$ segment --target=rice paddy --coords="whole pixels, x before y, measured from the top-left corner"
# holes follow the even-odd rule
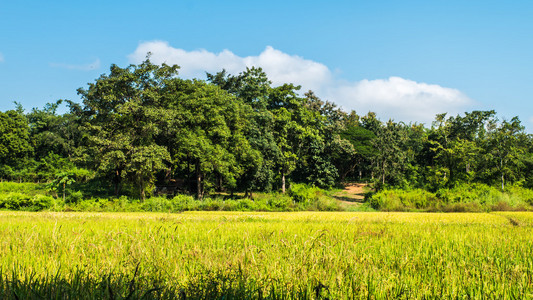
[[[515,299],[533,298],[533,212],[435,214],[429,213],[351,213],[301,212],[295,213],[191,212],[176,214],[150,213],[104,213],[0,212],[0,299],[51,298],[119,299],[124,298],[171,298],[194,299],[216,298],[317,299],[401,298],[408,299],[439,298],[480,299],[484,298]]]

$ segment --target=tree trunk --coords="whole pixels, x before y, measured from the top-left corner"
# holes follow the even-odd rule
[[[200,174],[198,172],[196,177],[197,189],[197,196],[196,194],[197,199],[201,199],[202,197],[202,185],[201,181],[202,179]]]
[[[246,188],[245,193],[244,197],[246,198],[250,198],[248,199],[253,200],[253,196],[252,191],[251,189],[247,189]]]
[[[503,163],[503,159],[500,159],[501,176],[501,187],[503,193],[504,190],[504,178]]]
[[[200,165],[198,161],[196,164],[196,174],[197,192],[197,199],[202,199],[203,194],[202,189],[202,177],[200,171]]]
[[[383,162],[382,169],[382,184],[384,187],[385,181],[385,165]]]
[[[222,176],[221,174],[218,174],[217,187],[217,192],[221,192],[223,191],[222,186],[223,181]]]
[[[247,188],[245,191],[244,199],[245,198],[249,198],[247,199],[253,200],[253,194],[252,190]]]
[[[118,197],[119,191],[120,177],[119,170],[116,170],[115,176],[113,184],[114,184],[114,194],[117,198]]]
[[[285,175],[282,171],[282,193],[285,194],[286,190],[286,186]]]
[[[144,202],[145,198],[146,198],[145,193],[144,181],[142,176],[140,176],[140,191],[141,201]]]

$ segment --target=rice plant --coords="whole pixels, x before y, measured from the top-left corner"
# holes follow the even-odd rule
[[[519,212],[435,214],[429,213],[402,213],[294,212],[290,213],[188,212],[177,214],[149,213],[104,213],[0,212],[0,299],[173,299],[177,298],[190,299],[222,298],[229,299],[327,299],[366,298],[376,299],[469,298],[533,298],[533,212]]]

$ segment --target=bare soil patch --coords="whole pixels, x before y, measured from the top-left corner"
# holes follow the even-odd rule
[[[368,193],[368,184],[362,183],[348,183],[344,185],[344,189],[338,192],[333,195],[336,199],[344,205],[354,206],[358,206],[362,204],[364,200],[364,196],[367,191]]]

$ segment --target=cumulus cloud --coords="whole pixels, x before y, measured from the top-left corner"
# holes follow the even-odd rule
[[[133,53],[128,56],[131,63],[137,64],[145,60],[147,53],[151,53],[150,59],[154,63],[176,64],[180,66],[180,75],[186,78],[205,78],[205,72],[214,73],[225,69],[231,74],[237,74],[247,67],[262,67],[275,86],[285,83],[292,83],[302,86],[302,91],[312,90],[320,97],[334,102],[348,110],[354,109],[360,114],[365,114],[369,111],[376,112],[381,119],[393,118],[397,121],[413,121],[429,124],[434,118],[436,114],[446,112],[453,114],[461,112],[473,103],[467,96],[458,90],[437,85],[418,82],[398,77],[391,77],[387,79],[366,79],[355,82],[347,81],[335,75],[328,67],[323,64],[294,55],[288,54],[269,46],[257,56],[240,57],[228,50],[215,53],[205,50],[188,51],[170,46],[167,42],[161,41],[142,42]]]
[[[130,62],[137,64],[145,60],[147,53],[151,53],[150,60],[154,63],[159,64],[163,63],[172,64],[176,64],[180,66],[180,74],[187,78],[205,78],[205,72],[214,73],[218,72],[224,69],[231,74],[237,74],[243,71],[247,67],[262,67],[267,74],[274,85],[279,85],[285,83],[292,83],[311,88],[319,85],[331,79],[331,72],[325,65],[294,55],[284,53],[269,46],[257,56],[240,57],[228,50],[224,50],[219,53],[213,53],[206,50],[200,50],[188,51],[181,49],[171,47],[167,42],[161,41],[142,42],[135,51],[135,52],[129,55]]]
[[[91,71],[94,70],[99,69],[101,65],[101,63],[99,59],[94,59],[96,60],[92,62],[87,64],[75,64],[55,63],[50,63],[50,67],[61,68],[71,70]]]
[[[466,108],[474,102],[457,89],[448,88],[433,84],[421,83],[397,77],[391,77],[387,79],[367,80],[367,79],[354,83],[346,83],[335,88],[331,92],[330,97],[337,99],[337,103],[347,108],[354,109],[361,113],[372,111],[376,112],[378,116],[391,118],[404,121],[415,121],[428,124],[433,120],[436,114],[446,112],[453,114],[460,113],[462,109]]]

